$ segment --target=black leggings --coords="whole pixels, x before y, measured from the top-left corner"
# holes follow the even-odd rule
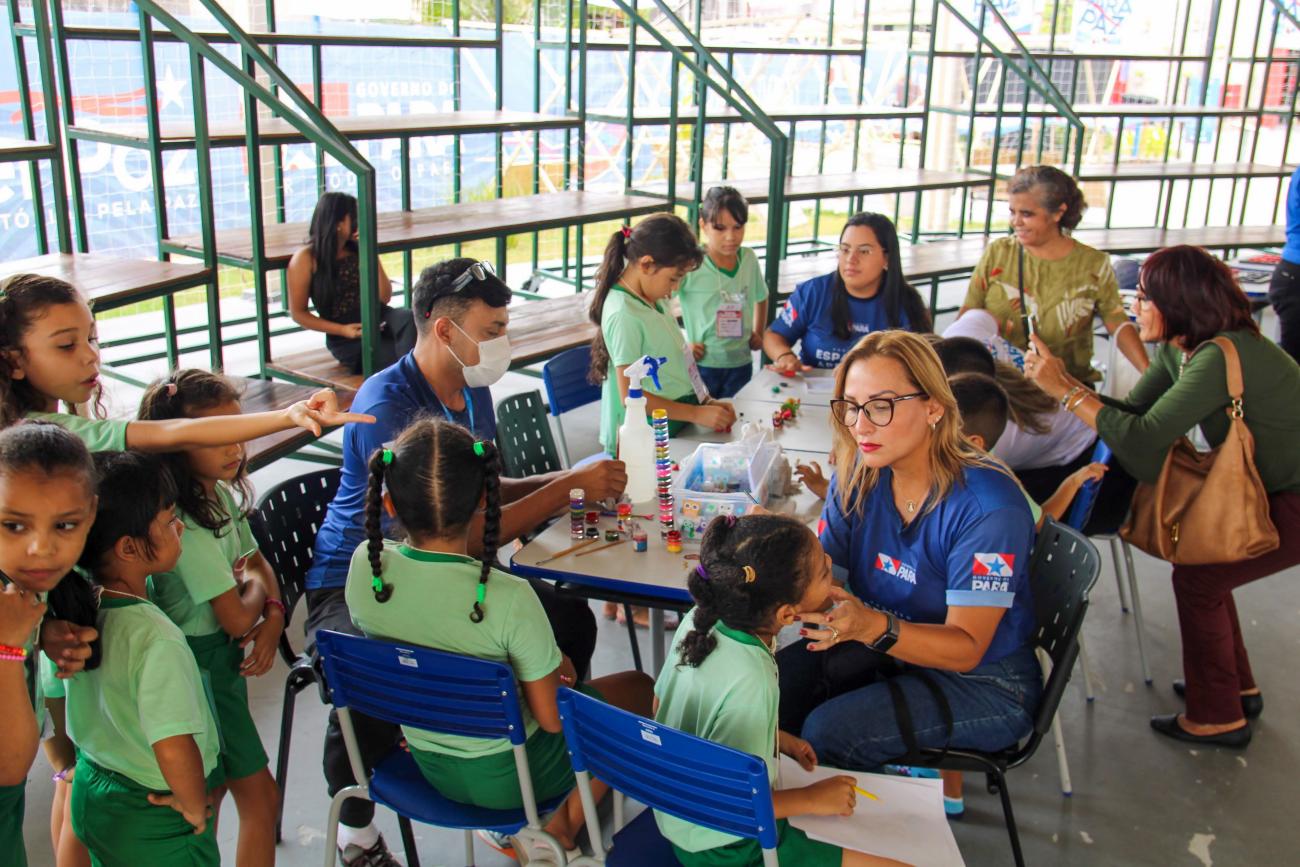
[[[394,308],[386,306],[381,309],[379,370],[390,366],[413,348],[416,341],[416,331],[412,311],[405,308]],[[362,340],[358,338],[346,338],[334,335],[326,335],[326,349],[354,374],[362,373]]]
[[[596,643],[597,623],[586,600],[560,596],[548,582],[530,581],[540,600],[552,627],[558,648],[573,661],[580,682],[586,679]],[[308,612],[305,626],[308,651],[314,653],[316,631],[323,629],[355,635],[362,634],[353,624],[345,600],[343,587],[308,591],[306,598]],[[369,769],[395,748],[401,738],[400,727],[354,711],[351,716],[363,764]],[[342,789],[355,784],[336,712],[331,708],[325,736],[323,767],[330,797]],[[368,800],[353,798],[343,804],[340,816],[342,824],[357,828],[366,827],[374,818],[374,804]]]
[[[1284,259],[1279,262],[1270,281],[1268,297],[1279,319],[1279,345],[1296,360],[1300,362],[1300,265]]]

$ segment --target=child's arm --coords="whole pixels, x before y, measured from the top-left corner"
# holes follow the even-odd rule
[[[258,550],[247,558],[244,569],[246,577],[245,583],[259,584],[265,592],[263,619],[244,636],[240,643],[241,648],[253,643],[253,649],[246,657],[241,667],[241,674],[245,676],[260,676],[270,670],[285,625],[286,615],[282,604],[273,604],[281,601],[275,574],[270,564]]]
[[[0,660],[0,707],[6,708],[4,747],[0,751],[0,786],[23,785],[36,753],[40,734],[28,691],[26,664],[21,660]],[[0,592],[0,643],[15,648],[25,647],[47,609],[45,604],[18,589],[15,584],[9,583]]]
[[[229,636],[237,638],[242,637],[257,624],[266,606],[266,591],[259,580],[242,580],[235,586],[209,601],[217,620],[223,629]]]
[[[281,410],[228,416],[218,416],[151,421],[135,420],[127,423],[126,442],[128,448],[148,452],[166,452],[246,442],[267,435],[299,426],[319,435],[324,427],[332,427],[351,422],[373,423],[375,419],[370,415],[340,412],[334,391],[326,389],[318,392],[309,399],[297,402]]]
[[[807,489],[820,499],[825,499],[829,488],[829,479],[824,475],[819,463],[812,461],[807,464],[797,464],[794,472],[800,482],[804,484]]]
[[[45,702],[46,712],[51,721],[53,733],[41,743],[46,757],[56,774],[70,771],[74,768],[76,761],[75,748],[66,732],[65,698],[47,698]]]
[[[793,789],[779,789],[772,792],[776,820],[802,815],[834,815],[847,816],[852,815],[856,801],[855,787],[857,779],[846,774],[825,779],[804,787]]]
[[[203,834],[208,816],[208,803],[202,756],[194,738],[190,733],[163,738],[152,745],[159,767],[170,788],[170,795],[148,794],[149,802],[158,806],[169,806],[181,814],[189,824],[195,828],[195,834]]]
[[[766,329],[768,301],[764,300],[755,305],[752,331],[749,340],[749,346],[751,350],[758,350],[763,348],[764,333]]]
[[[1041,505],[1042,514],[1035,529],[1041,529],[1044,519],[1048,516],[1058,521],[1065,515],[1074,499],[1083,485],[1090,481],[1101,480],[1108,468],[1105,463],[1091,463],[1069,475],[1052,495]]]
[[[730,428],[736,419],[736,411],[730,403],[712,400],[701,406],[666,399],[647,391],[642,393],[646,400],[647,409],[651,411],[662,409],[666,411],[669,419],[673,420],[693,423],[719,431]],[[624,373],[628,365],[615,366],[615,374],[622,399],[626,401],[628,389],[628,380]]]
[[[523,696],[533,716],[543,730],[552,733],[559,733],[563,731],[557,704],[557,692],[562,683],[561,677],[564,663],[549,675],[538,680],[522,682]]]

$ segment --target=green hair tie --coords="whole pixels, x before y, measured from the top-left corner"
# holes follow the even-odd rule
[[[486,590],[486,586],[483,582],[477,585],[476,594],[476,600],[479,605],[483,604],[485,600]]]
[[[477,456],[481,458],[484,457],[485,451],[485,443],[482,441],[476,441],[473,446],[474,451]]]
[[[381,460],[384,465],[389,465],[393,462],[394,456],[394,452],[390,449],[384,448],[381,453]]]
[[[377,594],[381,592],[384,586],[382,579],[378,576],[374,576],[372,579],[372,591]]]

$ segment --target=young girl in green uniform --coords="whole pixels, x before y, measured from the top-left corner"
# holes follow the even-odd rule
[[[679,664],[666,664],[655,687],[656,721],[761,757],[767,763],[779,833],[779,861],[809,867],[898,863],[812,840],[785,821],[792,815],[851,815],[855,807],[854,777],[839,775],[799,789],[778,788],[776,755],[778,750],[811,770],[818,757],[809,743],[777,728],[779,692],[774,650],[776,634],[802,612],[825,608],[832,585],[831,561],[812,532],[793,518],[773,514],[712,521],[703,541],[698,565],[689,573],[688,586],[697,606],[685,615],[673,641]],[[655,820],[684,867],[758,867],[763,861],[759,843],[698,826],[658,811]]]
[[[389,448],[378,450],[371,456],[366,516],[367,542],[358,547],[351,563],[345,594],[354,624],[366,635],[509,664],[522,686],[522,708],[528,735],[526,749],[535,796],[540,802],[572,792],[544,827],[567,850],[572,849],[584,821],[562,732],[555,696],[559,685],[574,683],[573,663],[561,654],[539,599],[526,581],[494,568],[498,543],[500,460],[495,446],[450,423],[423,418],[409,426]],[[497,810],[523,806],[511,746],[505,739],[479,739],[402,727],[411,755],[429,782],[448,798]],[[626,671],[591,681],[590,690],[616,706],[642,713],[649,711],[652,685],[647,675]],[[481,561],[467,554],[467,528],[477,509],[485,508]],[[385,517],[397,519],[406,536],[401,544],[385,540],[381,527]]]
[[[658,213],[648,216],[634,227],[617,230],[611,236],[598,271],[588,317],[601,329],[592,342],[590,380],[603,385],[600,442],[608,454],[617,455],[617,432],[623,421],[628,382],[623,370],[646,355],[668,359],[659,371],[659,388],[649,379],[642,382],[648,411],[666,409],[673,433],[688,421],[720,431],[732,426],[736,417],[732,405],[712,399],[699,376],[695,358],[666,303],[685,275],[699,266],[703,256],[687,224],[674,214]]]
[[[159,458],[132,452],[105,452],[95,455],[99,496],[96,517],[79,562],[98,589],[97,611],[93,594],[86,598],[100,634],[101,650],[87,661],[85,670],[66,682],[67,731],[79,750],[71,802],[73,830],[86,846],[96,867],[137,867],[141,865],[218,865],[220,858],[209,818],[208,792],[219,781],[219,734],[199,669],[180,629],[147,597],[147,577],[174,568],[180,555],[182,524],[175,514],[176,487]],[[64,582],[90,590],[88,582]]]
[[[92,418],[61,411],[59,406],[74,407],[93,402],[100,413],[100,360],[95,320],[89,307],[74,287],[56,278],[21,273],[0,282],[0,428],[8,426],[25,417],[56,422],[79,436],[92,451],[132,449],[139,451],[158,452],[240,443],[299,426],[319,435],[323,427],[354,421],[373,422],[373,417],[339,412],[335,393],[325,389],[284,409],[231,417],[223,416],[150,421]]]
[[[212,688],[214,707],[222,735],[220,766],[226,782],[213,793],[215,827],[226,790],[232,793],[240,819],[236,863],[241,867],[270,867],[275,861],[274,828],[280,797],[248,705],[247,679],[270,670],[286,618],[273,569],[257,549],[247,518],[253,496],[242,445],[236,444],[169,453],[161,458],[177,484],[177,512],[185,527],[185,540],[176,568],[151,576],[149,597],[179,626]],[[152,421],[239,415],[239,390],[225,377],[195,368],[176,372],[148,387],[141,401],[139,418]]]
[[[743,246],[749,206],[744,197],[733,187],[717,186],[708,190],[700,206],[700,233],[705,242],[703,262],[699,268],[685,275],[679,287],[682,320],[703,380],[712,397],[732,398],[752,378],[753,364],[752,352],[761,348],[766,322],[768,290],[753,250]]]
[[[0,754],[0,850],[6,864],[21,866],[27,864],[23,839],[24,789],[40,737],[43,685],[37,671],[37,629],[46,610],[45,598],[76,565],[95,514],[94,474],[89,452],[77,438],[55,425],[27,423],[0,432],[0,672],[0,707],[5,708],[5,736]]]

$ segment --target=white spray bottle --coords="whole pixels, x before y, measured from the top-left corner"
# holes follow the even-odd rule
[[[659,389],[658,368],[668,360],[647,355],[625,368],[624,374],[628,380],[628,390],[625,402],[625,418],[618,432],[618,459],[625,464],[628,479],[625,493],[634,505],[639,505],[654,501],[656,492],[654,438],[653,429],[647,417],[646,402],[641,385],[641,380],[648,375]]]

